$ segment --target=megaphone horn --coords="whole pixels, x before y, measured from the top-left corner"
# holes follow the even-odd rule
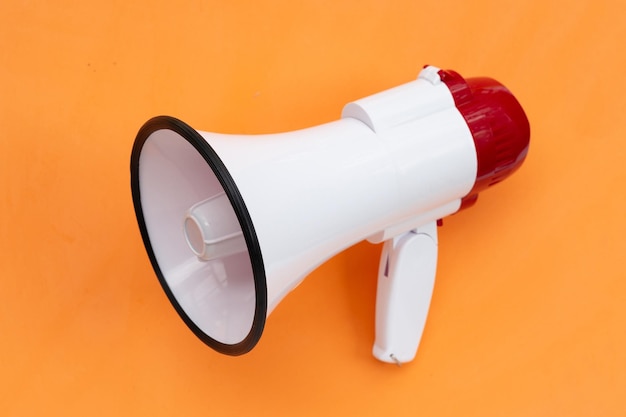
[[[530,134],[528,120],[514,96],[498,82],[487,78],[464,79],[456,73],[427,65],[416,80],[345,105],[340,120],[297,131],[262,135],[229,135],[197,131],[178,119],[161,115],[148,121],[139,131],[131,154],[131,187],[138,224],[150,261],[168,298],[189,328],[206,344],[224,354],[239,355],[250,351],[260,339],[268,315],[312,270],[337,253],[362,240],[384,244],[380,264],[377,291],[375,357],[390,364],[412,361],[419,345],[432,294],[437,260],[437,221],[474,203],[479,193],[507,177],[519,167],[527,154]]]

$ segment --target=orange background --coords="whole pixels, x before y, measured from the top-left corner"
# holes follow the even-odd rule
[[[203,2],[143,1],[6,1],[0,3],[0,416],[87,416],[336,415],[617,416],[626,414],[626,197],[626,100],[626,5],[618,1],[427,1]],[[323,264],[273,312],[260,343],[249,355],[233,358],[215,353],[196,339],[171,308],[148,262],[136,223],[130,194],[129,157],[136,131],[149,117],[171,114],[202,130],[232,133],[266,133],[305,127],[337,119],[344,103],[414,79],[424,63],[457,70],[464,76],[492,76],[511,88],[525,108],[532,126],[531,151],[523,167],[507,181],[482,195],[474,208],[447,219],[440,231],[440,262],[431,311],[417,360],[400,368],[373,359],[375,281],[380,247],[363,242]]]

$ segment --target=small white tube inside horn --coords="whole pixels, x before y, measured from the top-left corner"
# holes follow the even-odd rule
[[[188,211],[185,218],[183,227],[186,241],[192,252],[201,260],[206,261],[247,251],[247,246],[239,222],[231,205],[225,193],[223,192],[193,205]]]

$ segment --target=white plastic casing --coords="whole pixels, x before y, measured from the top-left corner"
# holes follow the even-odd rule
[[[419,228],[395,237],[385,242],[379,268],[376,307],[376,337],[373,349],[373,356],[384,362],[400,364],[411,361],[415,356],[424,330],[434,286],[437,262],[438,247],[437,224],[433,221]]]
[[[236,185],[251,220],[260,250],[266,283],[267,314],[316,267],[339,252],[364,239],[375,243],[386,241],[379,278],[375,356],[386,362],[404,362],[412,359],[420,339],[432,289],[437,255],[435,221],[458,210],[462,200],[473,187],[477,173],[477,155],[472,135],[447,86],[439,78],[436,67],[426,67],[417,80],[346,105],[340,120],[293,132],[250,136],[198,132],[216,154]],[[252,278],[251,255],[243,251],[240,231],[231,212],[217,216],[229,207],[221,196],[224,190],[197,151],[176,132],[164,128],[150,133],[137,153],[140,222],[145,221],[144,241],[149,241],[153,264],[163,275],[168,295],[176,299],[175,307],[220,346],[235,345],[248,336],[256,316],[255,299],[259,294]],[[212,214],[227,221],[226,228],[213,237],[204,219]],[[422,258],[412,259],[408,254],[422,251]],[[229,275],[228,270],[235,270],[235,280]],[[209,242],[206,249],[197,242]]]
[[[302,130],[278,134],[243,136],[199,132],[216,151],[237,184],[252,219],[261,248],[267,279],[268,313],[310,272],[330,257],[364,239],[381,242],[457,211],[463,198],[471,189],[476,178],[477,160],[473,138],[446,85],[421,78],[414,81],[346,105],[341,120]]]

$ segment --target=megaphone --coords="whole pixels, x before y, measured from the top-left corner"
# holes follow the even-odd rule
[[[259,341],[269,314],[312,270],[341,251],[362,240],[384,242],[378,277],[374,356],[385,363],[404,363],[415,358],[428,312],[436,272],[438,220],[473,204],[479,193],[509,176],[524,161],[529,145],[529,123],[520,104],[503,85],[489,78],[464,78],[455,72],[426,66],[416,80],[345,105],[340,120],[297,131],[262,135],[229,135],[197,131],[178,119],[162,116],[151,119],[139,130],[131,154],[131,187],[138,225],[152,266],[168,298],[187,326],[207,345],[223,354],[240,355],[250,351]]]

